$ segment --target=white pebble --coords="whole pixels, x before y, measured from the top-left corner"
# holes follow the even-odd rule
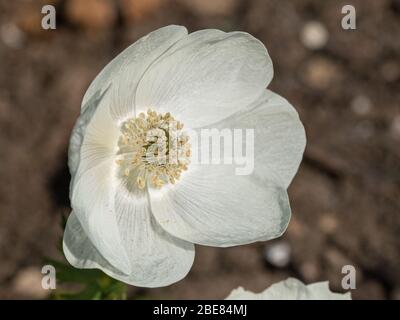
[[[282,268],[287,266],[289,264],[291,255],[291,249],[290,245],[286,242],[281,241],[271,245],[267,245],[264,252],[265,259],[272,265],[276,267]]]
[[[326,44],[329,38],[329,34],[325,26],[321,23],[317,21],[311,21],[306,23],[303,27],[301,31],[300,37],[303,44],[307,49],[315,50],[323,48]]]

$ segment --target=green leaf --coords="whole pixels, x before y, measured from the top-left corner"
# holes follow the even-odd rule
[[[52,265],[56,270],[56,274],[57,288],[50,297],[53,299],[86,300],[110,299],[115,300],[127,300],[127,285],[106,275],[106,274],[97,269],[79,269],[75,268],[68,263],[46,258],[45,260],[46,264]],[[67,219],[66,215],[62,215],[61,223],[61,227],[63,231],[66,225]],[[59,242],[58,247],[59,251],[63,254],[62,245],[62,238]],[[67,285],[75,289],[67,291],[63,290],[63,288]]]
[[[99,270],[95,269],[77,269],[66,263],[50,259],[46,259],[46,263],[55,266],[56,272],[57,286],[68,284],[69,285],[75,285],[75,287],[80,287],[72,292],[63,292],[58,288],[51,296],[52,299],[85,300],[96,300],[100,299],[117,300],[127,300],[127,285],[108,276]]]

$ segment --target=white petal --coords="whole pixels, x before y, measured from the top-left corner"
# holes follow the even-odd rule
[[[91,99],[93,95],[100,93],[101,94],[111,85],[112,90],[113,102],[110,106],[112,110],[112,114],[114,118],[120,120],[134,113],[134,101],[136,89],[138,83],[143,74],[156,59],[164,53],[176,42],[187,35],[186,27],[170,25],[154,31],[143,37],[126,49],[110,62],[99,74],[89,87],[83,99],[82,108],[84,108],[87,102]]]
[[[113,207],[110,203],[115,178],[114,173],[116,148],[119,134],[119,129],[115,121],[111,118],[109,106],[110,100],[109,91],[105,91],[88,106],[79,118],[72,134],[69,152],[69,161],[71,172],[70,196],[71,200],[71,205],[76,215],[93,244],[103,257],[113,266],[123,272],[129,271],[130,267],[128,258],[121,244],[115,217],[112,212]]]
[[[74,212],[72,212],[68,218],[63,237],[63,251],[69,263],[77,268],[88,269],[97,268],[103,270],[108,270],[114,274],[121,276],[125,275],[122,272],[112,266],[99,252],[93,245],[87,236]]]
[[[256,106],[239,113],[212,126],[218,128],[253,129],[255,137],[254,142],[255,170],[255,174],[261,178],[266,178],[273,179],[283,187],[287,188],[295,175],[301,162],[306,143],[306,138],[304,128],[295,109],[291,105],[288,101],[270,90],[266,90],[264,95]],[[243,140],[243,150],[245,150],[245,140]]]
[[[288,278],[287,280],[276,283],[271,286],[264,291],[260,295],[262,300],[306,300],[310,299],[308,290],[306,285],[305,285],[300,281],[296,279],[292,278]]]
[[[114,278],[132,285],[147,287],[157,287],[169,285],[182,279],[188,272],[193,264],[194,256],[194,246],[187,242],[174,238],[159,227],[149,211],[147,201],[143,200],[138,201],[124,198],[126,194],[122,193],[122,197],[117,194],[118,226],[124,248],[128,253],[131,265],[129,271],[125,274],[114,267],[100,254],[87,236],[74,212],[69,217],[64,235],[63,248],[67,260],[74,266],[78,268],[97,268]]]
[[[189,271],[193,263],[194,257],[194,248],[193,244],[176,238],[165,232],[158,224],[155,220],[150,210],[150,206],[146,192],[132,194],[130,188],[123,185],[119,185],[115,198],[115,202],[118,225],[123,244],[129,256],[131,265],[131,271],[128,278],[124,281],[140,286],[153,287],[165,286],[176,282],[184,278]]]
[[[154,221],[147,207],[122,203],[120,198],[116,198],[116,190],[118,181],[115,160],[118,138],[120,134],[118,121],[132,111],[137,83],[145,70],[156,58],[187,33],[184,27],[170,26],[158,30],[141,39],[119,56],[102,71],[89,88],[83,100],[81,114],[73,130],[69,151],[69,164],[72,177],[70,191],[71,205],[75,212],[74,225],[78,224],[87,236],[68,238],[83,242],[90,249],[79,251],[80,257],[75,258],[76,246],[71,245],[66,248],[75,248],[69,250],[70,259],[75,265],[85,267],[98,267],[109,273],[121,278],[126,282],[146,286],[161,286],[177,281],[187,273],[193,261],[194,253],[192,245],[167,235]],[[134,217],[129,216],[134,209],[138,212]],[[126,229],[127,225],[135,228],[136,232]],[[89,254],[88,258],[81,255]]]
[[[102,95],[98,93],[92,96],[91,99],[86,102],[86,106],[78,118],[75,124],[71,134],[69,147],[68,154],[68,165],[72,176],[76,175],[80,161],[80,151],[87,127],[91,121],[99,105],[103,105],[102,111],[102,115],[105,116],[108,114],[104,113],[107,103],[102,103],[102,102],[106,95],[105,91]]]
[[[349,293],[341,294],[330,291],[328,282],[320,282],[308,285],[306,285],[297,279],[289,278],[287,280],[276,283],[260,293],[255,293],[247,291],[240,287],[232,291],[226,299],[229,300],[351,300],[351,294]]]
[[[187,34],[186,28],[172,25],[157,30],[140,39],[125,50],[115,58],[102,70],[91,84],[83,97],[81,114],[76,123],[73,129],[70,141],[69,152],[69,166],[72,177],[76,173],[80,160],[80,151],[83,139],[85,135],[88,124],[92,122],[92,118],[97,112],[98,107],[102,104],[103,108],[100,115],[102,128],[98,125],[96,129],[102,133],[98,140],[105,137],[107,142],[111,141],[115,137],[107,133],[109,128],[115,132],[118,121],[130,114],[134,113],[134,107],[133,103],[138,82],[147,68],[161,55],[176,42]]]
[[[170,112],[179,120],[183,121],[187,127],[195,128],[221,120],[225,118],[251,103],[261,95],[273,76],[272,62],[264,45],[259,41],[247,33],[239,32],[226,33],[216,30],[203,30],[190,34],[178,42],[165,54],[147,70],[139,84],[136,95],[136,108],[143,110],[151,107],[160,112]]]
[[[71,192],[75,182],[88,170],[106,161],[114,160],[117,148],[117,144],[120,133],[118,125],[111,117],[109,106],[111,100],[109,92],[107,91],[85,110],[78,119],[71,136],[69,150],[69,164],[71,175]]]
[[[80,268],[98,268],[117,279],[136,286],[157,287],[168,285],[178,281],[186,275],[192,266],[194,257],[194,246],[190,243],[175,238],[164,231],[156,222],[152,216],[146,194],[134,194],[118,182],[123,180],[117,180],[106,173],[112,168],[111,163],[105,162],[83,174],[75,184],[72,201],[75,212],[68,220],[69,225],[64,236],[64,251],[69,262],[73,265]]]
[[[239,287],[231,291],[231,293],[224,299],[227,300],[262,300],[262,298],[261,294],[254,293],[250,291],[246,290],[242,287]]]
[[[307,299],[312,300],[351,300],[351,293],[347,292],[343,294],[331,292],[329,288],[329,284],[326,280],[325,282],[320,282],[307,285]]]
[[[268,180],[261,180],[252,175],[244,176],[236,176],[234,165],[193,165],[174,186],[168,185],[159,190],[150,190],[152,210],[159,224],[168,232],[179,238],[198,244],[224,247],[248,243],[275,238],[281,235],[286,228],[290,217],[290,208],[286,190],[280,186]]]
[[[113,159],[109,159],[87,170],[74,181],[74,185],[71,189],[71,205],[85,232],[94,246],[105,259],[112,265],[119,270],[125,273],[129,272],[130,268],[130,262],[122,244],[116,219],[114,200],[114,192],[116,183],[114,163]]]

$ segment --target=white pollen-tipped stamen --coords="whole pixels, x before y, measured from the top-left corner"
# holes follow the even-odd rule
[[[187,170],[191,154],[189,136],[182,131],[184,124],[175,120],[170,113],[160,114],[150,109],[146,113],[140,113],[137,117],[129,119],[121,126],[121,136],[118,143],[119,149],[118,154],[122,157],[115,162],[122,168],[125,177],[134,177],[136,185],[143,190],[147,184],[159,188],[168,183],[174,184],[180,177],[182,172]],[[132,171],[137,173],[131,176]]]

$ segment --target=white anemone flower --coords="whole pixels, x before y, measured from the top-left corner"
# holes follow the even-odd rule
[[[132,44],[105,67],[91,84],[83,98],[80,115],[72,132],[69,150],[69,166],[71,174],[70,196],[72,209],[64,235],[63,247],[67,260],[76,268],[98,268],[116,279],[136,286],[153,287],[165,286],[182,279],[191,268],[194,258],[194,244],[224,247],[271,239],[280,236],[287,227],[291,212],[286,190],[299,166],[305,146],[305,133],[296,111],[285,99],[266,89],[273,76],[272,62],[264,45],[249,34],[242,32],[227,33],[217,30],[203,30],[188,34],[185,27],[172,25],[154,31]],[[184,128],[200,129],[205,128],[253,128],[255,137],[254,154],[254,171],[248,175],[235,175],[234,165],[219,165],[191,163],[191,147]],[[166,165],[144,156],[157,141],[145,142],[143,138],[151,130],[161,135],[164,154],[176,152],[181,156],[178,162]],[[169,145],[170,135],[165,135],[165,127],[175,122],[177,143]]]
[[[319,282],[307,285],[300,281],[294,278],[288,278],[288,279],[272,285],[260,293],[255,293],[245,290],[241,287],[233,290],[225,300],[351,300],[351,293],[349,292],[343,294],[330,291],[328,282]]]

